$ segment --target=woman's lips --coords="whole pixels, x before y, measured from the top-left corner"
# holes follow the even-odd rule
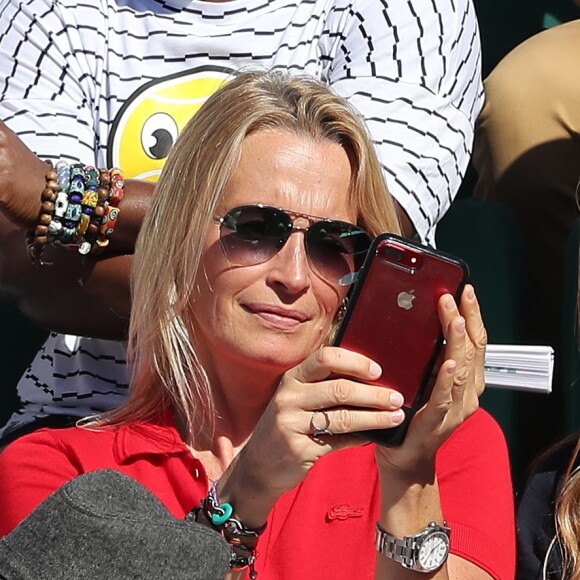
[[[244,304],[244,309],[252,314],[257,316],[269,324],[278,328],[285,329],[289,329],[297,327],[311,318],[303,312],[297,310],[284,308],[266,304]]]

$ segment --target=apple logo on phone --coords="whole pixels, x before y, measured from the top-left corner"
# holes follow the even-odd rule
[[[403,291],[398,294],[397,299],[397,305],[401,308],[406,310],[410,310],[413,306],[413,302],[416,297],[414,294],[414,290],[410,290],[409,292]]]

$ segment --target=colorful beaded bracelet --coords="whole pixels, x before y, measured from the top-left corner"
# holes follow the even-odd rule
[[[98,231],[96,242],[93,247],[95,253],[102,251],[108,246],[110,238],[114,231],[121,210],[119,205],[124,195],[124,177],[122,171],[116,168],[112,168],[109,173],[109,193],[107,201],[105,203],[105,210]]]
[[[27,232],[27,251],[33,262],[43,264],[41,256],[46,244],[59,245],[76,250],[83,255],[102,252],[108,245],[110,237],[114,230],[120,213],[119,205],[124,195],[124,174],[118,169],[98,169],[78,163],[69,164],[60,160],[55,167],[49,162],[50,170],[46,175],[46,186],[41,195],[41,206],[35,230]]]
[[[59,236],[62,231],[64,221],[64,217],[68,207],[68,192],[70,184],[70,171],[69,164],[63,161],[59,161],[55,167],[57,174],[57,178],[59,189],[55,203],[55,208],[51,223],[49,225],[49,235],[48,239],[49,243],[53,244],[57,241]]]
[[[86,238],[91,221],[93,215],[97,206],[99,195],[98,191],[99,183],[99,173],[97,169],[91,166],[84,167],[85,179],[85,189],[81,201],[81,216],[76,229],[76,241],[78,245],[78,250],[80,254],[85,255],[89,253],[92,245]]]
[[[97,191],[97,204],[91,217],[88,229],[85,235],[85,240],[90,246],[89,252],[93,253],[100,253],[108,244],[108,239],[104,245],[98,238],[99,229],[104,220],[110,193],[110,173],[108,169],[99,169],[99,183]],[[81,249],[79,246],[79,252],[82,253]]]

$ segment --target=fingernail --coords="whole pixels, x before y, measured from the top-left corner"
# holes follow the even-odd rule
[[[455,361],[450,361],[449,365],[447,368],[447,373],[451,375],[455,373],[456,371],[456,366],[457,366]]]
[[[446,309],[451,310],[453,310],[455,307],[455,302],[451,296],[448,296],[446,301],[445,304]]]
[[[461,318],[457,321],[456,326],[456,330],[459,335],[463,335],[465,332],[465,320],[462,318]]]
[[[473,286],[469,285],[467,285],[466,290],[466,295],[469,300],[474,300],[475,298],[475,294]]]
[[[377,378],[381,376],[382,372],[382,368],[377,363],[373,362],[370,366],[370,373],[372,378]]]
[[[404,421],[405,415],[403,411],[399,409],[400,410],[392,411],[390,414],[391,419],[394,424],[398,424]]]
[[[392,392],[390,395],[390,401],[392,405],[399,407],[404,404],[404,399],[402,395],[398,392]]]

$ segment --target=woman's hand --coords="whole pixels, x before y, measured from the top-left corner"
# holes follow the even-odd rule
[[[20,228],[29,229],[33,228],[36,222],[40,205],[40,196],[45,184],[45,176],[48,170],[48,165],[37,157],[19,138],[19,137],[0,120],[0,210],[11,223]]]
[[[467,285],[462,294],[459,309],[451,295],[446,295],[441,298],[439,304],[439,314],[446,342],[445,359],[439,370],[432,394],[427,404],[418,411],[412,421],[404,441],[400,447],[392,448],[381,447],[377,449],[377,460],[383,469],[396,472],[404,478],[413,481],[433,473],[436,452],[453,431],[479,408],[479,399],[485,387],[484,372],[484,362],[487,337],[476,297],[472,285]]]
[[[294,368],[285,373],[275,394],[262,416],[248,442],[221,478],[219,494],[222,501],[230,501],[236,508],[236,514],[249,527],[259,527],[266,519],[269,512],[279,497],[300,483],[318,459],[332,451],[361,444],[362,440],[352,433],[363,430],[386,429],[399,425],[405,417],[401,408],[403,400],[400,394],[390,389],[364,384],[379,378],[381,368],[365,356],[337,347],[323,347]],[[326,427],[333,434],[314,435],[315,427]]]

